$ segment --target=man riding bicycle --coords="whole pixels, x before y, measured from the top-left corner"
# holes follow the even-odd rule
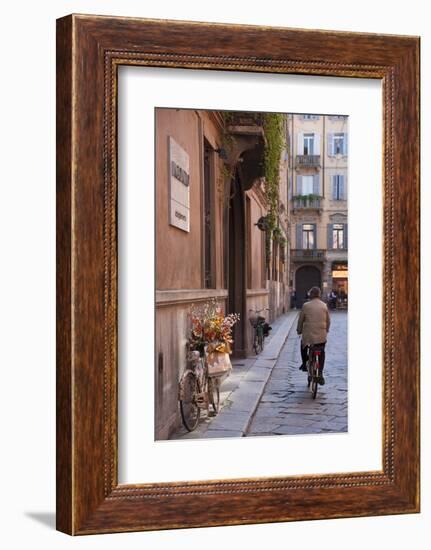
[[[309,292],[309,296],[310,300],[303,305],[297,324],[297,334],[302,335],[301,344],[301,355],[302,363],[299,369],[303,371],[307,371],[307,362],[309,349],[311,345],[317,350],[321,350],[318,383],[324,385],[323,371],[325,358],[325,347],[328,333],[330,326],[330,319],[327,306],[320,298],[321,292],[319,287],[312,287]]]

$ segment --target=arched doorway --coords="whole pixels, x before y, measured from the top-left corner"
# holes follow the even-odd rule
[[[321,288],[321,272],[317,267],[308,265],[307,266],[303,266],[297,269],[295,276],[296,302],[298,308],[302,307],[302,306],[306,299],[306,296],[311,287],[316,286]]]
[[[238,172],[237,170],[233,179],[232,177],[230,188],[229,215],[228,262],[228,313],[240,313],[240,321],[235,325],[233,334],[234,342],[233,351],[236,356],[246,356],[245,328],[246,311],[246,284],[245,259],[246,255],[245,246],[245,216],[244,195]]]

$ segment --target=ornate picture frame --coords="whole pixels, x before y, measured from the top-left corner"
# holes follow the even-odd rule
[[[72,535],[114,532],[407,513],[419,512],[419,37],[415,37],[108,17],[72,15],[57,20],[57,529]],[[383,388],[382,471],[376,471],[245,479],[151,483],[130,485],[118,484],[117,287],[117,77],[119,65],[380,79],[383,90],[383,201]]]

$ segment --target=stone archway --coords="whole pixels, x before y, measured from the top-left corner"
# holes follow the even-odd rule
[[[321,272],[319,268],[315,266],[309,265],[304,266],[300,267],[296,270],[295,277],[296,303],[298,308],[302,307],[302,306],[306,299],[306,295],[312,286],[316,286],[321,288]]]

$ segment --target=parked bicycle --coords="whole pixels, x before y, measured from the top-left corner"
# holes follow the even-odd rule
[[[269,308],[263,308],[259,310],[249,309],[249,313],[252,312],[252,314],[249,318],[251,324],[254,329],[253,336],[253,349],[256,355],[263,351],[264,347],[264,342],[266,335],[267,337],[271,328],[267,322],[265,317],[260,312],[266,311],[270,312]]]
[[[307,374],[308,387],[311,391],[312,397],[314,399],[316,398],[319,381],[320,373],[319,369],[320,361],[322,350],[317,346],[308,346]]]
[[[233,345],[232,330],[233,326],[239,321],[240,317],[237,313],[224,314],[216,299],[214,298],[201,305],[191,307],[190,314],[191,331],[187,343],[187,365],[179,382],[178,396],[182,421],[188,431],[193,431],[198,424],[202,409],[206,410],[209,415],[211,406],[213,414],[218,414],[220,406],[220,386],[223,379],[230,373],[232,367],[229,357]]]
[[[202,354],[198,351],[188,351],[188,365],[180,380],[179,385],[178,397],[180,404],[181,417],[185,428],[191,433],[198,426],[201,410],[206,410],[210,415],[210,406],[214,415],[218,414],[220,407],[220,388],[221,378],[229,369],[229,365],[226,365],[226,355],[228,360],[228,355],[224,353],[224,364],[216,361],[209,365],[207,349],[206,346]]]

